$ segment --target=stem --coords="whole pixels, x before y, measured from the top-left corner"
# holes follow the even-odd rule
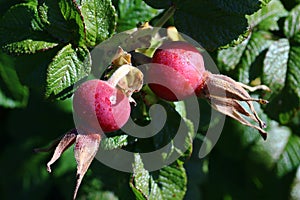
[[[170,7],[163,15],[154,25],[154,27],[161,27],[172,17],[176,10],[176,9],[175,5],[174,5]]]

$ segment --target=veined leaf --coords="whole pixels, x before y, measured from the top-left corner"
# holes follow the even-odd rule
[[[282,39],[273,44],[267,53],[264,63],[263,83],[270,86],[273,91],[272,95],[270,98],[270,103],[266,106],[265,111],[271,118],[276,120],[283,124],[291,122],[294,117],[297,117],[297,113],[299,113],[300,103],[300,91],[299,87],[300,83],[300,67],[299,69],[300,61],[299,55],[300,53],[300,47],[296,46],[291,46],[286,39]]]
[[[42,31],[43,27],[40,21],[39,20],[36,10],[36,5],[30,4],[26,4],[22,3],[24,4],[18,4],[14,6],[11,7],[4,15],[1,19],[0,24],[1,24],[0,29],[0,33],[2,40],[1,38],[0,44],[6,43],[10,41],[18,41],[23,39],[29,36],[35,31]]]
[[[163,168],[156,172],[150,173],[144,168],[142,160],[139,154],[135,154],[135,163],[133,167],[134,172],[133,174],[132,181],[130,185],[138,199],[160,200],[177,199],[183,199],[186,191],[186,187],[187,181],[186,174],[183,165],[182,161],[176,161],[172,164]]]
[[[84,25],[83,18],[77,5],[74,1],[70,0],[44,0],[39,2],[38,10],[40,18],[44,25],[47,31],[54,37],[64,42],[70,42],[77,45],[79,44],[83,44],[85,40],[85,29]]]
[[[110,0],[82,0],[80,4],[81,5],[80,9],[82,13],[84,20],[86,32],[86,37],[87,45],[90,46],[94,46],[105,40],[111,36],[115,29],[116,25],[116,15],[115,10]]]
[[[274,93],[278,93],[283,89],[285,82],[287,70],[287,66],[289,55],[289,51],[290,47],[289,43],[287,39],[281,39],[277,41],[276,41],[270,46],[268,51],[266,54],[264,62],[263,74],[264,74],[263,78],[263,82],[267,84],[273,92]]]
[[[128,143],[127,141],[128,135],[119,135],[121,136],[116,136],[102,139],[100,145],[101,143],[101,148],[105,149],[106,150],[111,150],[119,148],[123,148],[122,147],[127,145]]]
[[[300,5],[298,5],[292,10],[291,11],[288,16],[286,20],[285,21],[284,28],[284,32],[288,39],[289,38],[291,40],[295,40],[299,45],[300,43]]]
[[[194,123],[198,123],[196,122],[193,123],[192,120],[188,119],[187,116],[186,106],[183,100],[178,102],[174,102],[176,111],[177,111],[182,118],[185,122],[187,126],[188,130],[188,137],[185,138],[185,145],[187,150],[185,153],[185,157],[190,157],[191,153],[192,155],[193,147],[193,140],[196,134],[196,131],[194,127]],[[183,155],[182,157],[184,157]]]
[[[282,4],[279,0],[272,0],[272,1],[255,13],[249,16],[247,16],[249,25],[252,27],[258,27],[259,30],[266,30],[264,31],[273,30],[279,30],[278,24],[278,20],[282,17],[287,16],[288,13],[284,8]]]
[[[232,10],[233,8],[226,4],[220,5],[216,2],[210,1],[203,1],[192,0],[188,1],[181,1],[178,6],[178,9],[175,13],[174,17],[174,21],[175,25],[179,31],[184,33],[196,40],[207,50],[213,50],[221,46],[223,46],[238,38],[240,34],[244,33],[247,30],[248,24],[244,14],[250,14],[258,8],[256,3],[254,7],[245,9],[240,8],[236,8],[235,7],[236,11]],[[243,5],[242,1],[238,2],[240,3],[235,2],[234,5]]]
[[[136,27],[139,22],[143,22],[148,21],[155,16],[158,12],[157,10],[152,8],[146,4],[145,4],[143,0],[133,0],[135,1],[129,0],[120,0],[118,4],[118,21],[117,32],[120,32],[128,30]]]
[[[221,0],[212,0],[210,1],[217,5],[217,6],[223,10],[227,11],[228,13],[232,13],[243,14],[243,15],[247,14],[251,14],[260,9],[260,1],[258,0],[246,0],[242,1],[230,0],[225,1]]]
[[[27,4],[18,4],[10,8],[3,16],[0,21],[0,37],[1,38],[0,44],[5,52],[12,54],[29,54],[48,49],[55,47],[58,44],[52,40],[47,33],[43,31],[43,26],[39,19],[37,11],[36,5],[29,3]]]
[[[277,163],[276,170],[278,176],[283,176],[294,170],[298,169],[297,168],[300,164],[300,154],[299,156],[300,148],[300,139],[299,137],[295,135],[291,135],[288,140],[288,142]]]
[[[2,47],[4,51],[10,54],[16,55],[25,54],[30,54],[35,53],[39,51],[43,51],[56,47],[58,44],[55,42],[40,41],[36,40],[29,39],[25,39],[25,40],[18,42],[14,42],[7,44]]]
[[[53,95],[60,98],[63,94],[64,96],[63,91],[73,86],[75,83],[88,75],[90,71],[91,61],[90,55],[88,49],[85,47],[81,47],[75,48],[70,44],[68,44],[59,51],[50,64],[48,68],[47,74],[47,78],[46,97]]]
[[[251,34],[249,38],[237,46],[218,51],[218,60],[219,66],[221,70],[230,71],[235,69],[239,73],[236,73],[237,77],[236,78],[240,81],[245,83],[249,83],[251,78],[249,72],[252,64],[260,53],[267,49],[272,41],[268,40],[269,32],[259,31],[260,32],[255,32]]]

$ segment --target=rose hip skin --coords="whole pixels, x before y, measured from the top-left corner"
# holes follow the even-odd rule
[[[196,48],[187,42],[179,41],[168,42],[160,46],[153,55],[152,62],[155,64],[150,65],[147,75],[149,86],[156,95],[161,98],[166,100],[173,101],[182,100],[194,94],[199,97],[207,99],[214,109],[233,118],[243,124],[254,128],[258,130],[263,138],[266,139],[267,133],[262,129],[266,127],[266,125],[259,117],[256,112],[252,103],[254,101],[263,104],[269,103],[265,100],[252,98],[245,89],[252,90],[267,88],[268,91],[268,87],[264,86],[251,87],[235,81],[229,77],[217,74],[213,74],[205,70],[202,56]],[[259,126],[253,125],[243,117],[247,117],[255,121]],[[239,101],[244,101],[250,109],[250,112],[241,105]]]
[[[204,62],[202,56],[197,49],[193,46],[185,42],[179,41],[175,42],[169,42],[162,45],[159,48],[154,54],[152,60],[153,65],[149,67],[148,75],[150,83],[149,85],[152,90],[160,97],[166,100],[173,101],[182,100],[194,94],[195,90],[201,85],[203,84],[205,71]],[[161,65],[156,67],[156,64]]]
[[[106,82],[101,80],[89,80],[81,85],[74,94],[73,103],[73,107],[75,114],[75,119],[77,124],[82,128],[90,130],[95,130],[98,132],[111,132],[120,129],[127,121],[130,115],[130,104],[128,99],[125,94],[120,91]]]

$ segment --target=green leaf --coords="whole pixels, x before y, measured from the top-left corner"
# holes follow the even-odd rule
[[[46,93],[46,97],[50,97],[50,95],[54,95],[56,98],[64,96],[64,91],[70,88],[78,81],[89,75],[91,67],[91,60],[89,52],[86,47],[81,47],[75,48],[70,44],[68,44],[59,51],[50,64],[47,71],[47,80]]]
[[[230,71],[235,69],[237,71],[236,75],[238,80],[245,83],[249,83],[251,79],[250,74],[250,68],[256,59],[258,55],[262,53],[266,49],[267,49],[272,42],[268,39],[270,34],[268,32],[260,31],[259,32],[255,32],[251,34],[249,38],[242,43],[236,46],[225,49],[218,52],[218,63],[221,71]]]
[[[216,2],[210,1],[203,1],[191,0],[182,2],[178,5],[178,9],[174,15],[175,25],[179,31],[184,33],[196,40],[207,50],[213,50],[221,46],[223,46],[238,38],[240,34],[244,33],[247,30],[248,24],[244,14],[250,14],[249,10],[253,11],[256,10],[256,6],[252,8],[241,10],[239,8],[235,8],[237,10],[230,10],[234,8],[226,7],[224,10],[225,5],[221,6]],[[234,5],[241,5],[245,1],[234,2]]]
[[[120,32],[128,30],[136,27],[138,23],[147,21],[151,21],[149,20],[154,17],[158,14],[157,10],[152,8],[146,4],[143,0],[121,0],[123,1],[119,1],[118,8],[118,21],[117,32]]]
[[[100,143],[101,147],[102,148],[106,150],[111,150],[124,147],[125,146],[128,144],[127,137],[128,139],[128,135],[121,135],[119,136],[110,137],[102,139],[101,144]]]
[[[290,136],[284,150],[281,155],[278,161],[276,168],[277,175],[280,177],[285,175],[297,169],[300,164],[300,154],[299,156],[300,148],[300,139],[298,136],[294,135],[290,135]]]
[[[84,20],[86,31],[86,37],[87,45],[90,46],[94,46],[105,40],[111,36],[115,29],[116,25],[116,15],[115,10],[110,0],[82,0],[80,4],[81,6],[80,10],[81,10]]]
[[[164,162],[168,163],[169,159],[173,159],[175,157],[179,157],[183,158],[189,157],[192,150],[192,139],[195,133],[194,127],[192,122],[185,117],[180,117],[185,115],[184,114],[183,108],[178,108],[183,106],[177,104],[177,108],[180,113],[178,113],[176,109],[170,104],[163,101],[159,101],[159,103],[165,110],[167,114],[165,123],[163,127],[153,138],[155,149],[167,148],[165,149],[167,150],[163,153],[162,158]]]
[[[134,172],[131,184],[131,188],[133,189],[137,199],[161,200],[174,199],[183,199],[186,191],[186,187],[187,181],[185,170],[181,161],[177,161],[172,164],[161,169],[153,173],[149,173],[146,169],[145,171],[142,160],[139,154],[135,154],[135,163],[133,167]]]
[[[18,4],[10,8],[1,19],[0,24],[0,38],[2,38],[0,42],[2,49],[8,53],[13,54],[29,54],[49,49],[58,45],[50,39],[47,33],[43,32],[43,27],[39,19],[37,11],[36,5],[32,4]]]
[[[195,138],[196,132],[198,130],[195,130],[194,125],[195,124],[191,121],[193,120],[188,119],[187,116],[186,106],[184,101],[180,101],[178,102],[174,102],[175,106],[175,109],[179,114],[182,118],[187,126],[188,130],[188,135],[189,136],[185,137],[185,146],[187,150],[183,156],[181,157],[190,157],[192,153],[193,149],[193,139]],[[196,121],[195,123],[197,123]]]
[[[249,157],[256,163],[262,164],[265,167],[269,169],[275,168],[279,165],[283,155],[286,154],[286,150],[287,146],[290,141],[291,134],[290,130],[286,127],[282,127],[278,125],[279,124],[274,121],[268,120],[268,129],[267,127],[268,134],[268,138],[265,142],[260,139],[256,140],[256,144],[252,146],[249,153]]]
[[[35,53],[39,51],[43,51],[56,47],[58,44],[54,42],[40,41],[29,39],[25,39],[25,40],[18,42],[13,42],[9,44],[7,44],[2,47],[4,51],[10,54],[18,55],[23,54],[31,54]]]
[[[294,179],[291,189],[290,194],[290,198],[291,200],[295,200],[300,199],[300,167],[298,167],[298,168],[295,179]]]
[[[258,0],[260,1],[262,6],[266,6],[269,2],[272,2],[272,0]]]
[[[275,30],[279,30],[278,21],[281,17],[285,17],[288,13],[284,8],[282,4],[279,0],[273,0],[261,9],[255,13],[247,17],[248,18],[248,22],[252,28],[257,26],[259,30],[263,30],[267,31],[270,30],[274,31]]]
[[[157,9],[166,8],[168,8],[172,6],[172,0],[144,0],[144,2],[145,2],[150,6]]]
[[[291,131],[288,127],[279,125],[279,123],[271,120],[267,118],[265,114],[263,114],[261,109],[257,109],[259,113],[266,123],[267,127],[268,137],[266,141],[262,140],[254,129],[244,126],[232,120],[229,121],[233,122],[228,126],[232,132],[230,135],[226,136],[226,141],[222,143],[228,143],[227,146],[222,146],[226,153],[230,155],[235,154],[239,154],[240,158],[239,159],[246,156],[248,164],[252,163],[259,164],[258,166],[262,166],[269,171],[274,171],[276,176],[281,177],[286,175],[292,172],[299,166],[300,162],[300,158],[299,154],[300,150],[300,138],[291,132]],[[233,137],[238,137],[240,141],[238,141]],[[247,150],[247,154],[241,149]],[[234,151],[236,151],[243,151],[240,153]]]
[[[300,86],[299,88],[300,82],[300,67],[299,69],[300,61],[300,56],[299,58],[300,52],[300,46],[292,46],[289,53],[288,71],[287,74],[286,85],[288,85],[294,95],[296,95],[299,100],[300,98]]]
[[[282,39],[279,41],[274,43],[267,54],[268,55],[265,59],[265,62],[263,78],[264,84],[269,85],[273,91],[273,92],[270,98],[270,102],[265,108],[266,113],[273,119],[278,121],[283,124],[290,123],[293,119],[293,118],[298,116],[300,105],[300,91],[299,87],[300,81],[300,67],[299,69],[300,61],[299,55],[300,53],[300,46],[291,46],[288,44],[286,39]],[[282,59],[277,59],[280,57]]]
[[[83,44],[85,40],[85,29],[83,19],[81,15],[80,11],[75,2],[71,0],[45,0],[39,2],[38,11],[39,9],[39,14],[40,18],[44,25],[47,31],[54,37],[58,39],[63,42],[69,42],[76,45]]]
[[[11,7],[4,15],[1,19],[0,24],[1,24],[0,29],[1,38],[4,38],[0,41],[1,43],[2,44],[7,42],[5,41],[12,41],[21,40],[29,36],[35,31],[42,31],[43,28],[41,23],[39,20],[36,10],[36,6],[32,4],[18,4],[16,5]],[[4,41],[2,40],[5,39]]]
[[[290,11],[291,10],[300,3],[300,0],[281,0],[282,3],[286,9]]]
[[[252,18],[250,16],[249,21],[253,20],[254,24],[259,23],[257,27],[259,30],[253,29],[255,30],[248,39],[238,46],[222,50],[218,52],[218,62],[221,70],[233,74],[233,77],[247,84],[256,79],[261,78],[263,83],[271,88],[272,93],[266,94],[265,98],[271,102],[265,107],[265,110],[270,117],[283,124],[289,123],[297,118],[297,114],[300,106],[299,101],[300,93],[297,85],[299,85],[299,67],[300,61],[297,55],[299,54],[299,46],[294,42],[297,38],[298,32],[297,30],[299,26],[297,22],[298,18],[296,14],[299,8],[296,8],[290,13],[285,22],[285,30],[286,34],[289,38],[289,40],[284,38],[280,39],[276,36],[269,32],[260,30],[266,28],[271,30],[272,26],[260,26],[261,23],[266,23],[272,19],[277,19],[287,14],[282,7],[279,2],[275,1],[262,9],[265,9]],[[269,12],[267,11],[273,7],[279,13],[275,14],[273,11]],[[268,48],[265,58],[263,53]],[[263,71],[259,68],[263,64]],[[291,28],[291,32],[287,30]]]
[[[293,9],[289,14],[285,22],[284,27],[284,32],[287,38],[289,38],[289,40],[293,40],[299,43],[300,43],[300,5],[299,5]]]
[[[242,1],[230,0],[225,1],[223,0],[211,0],[211,2],[212,2],[218,6],[221,9],[225,11],[230,13],[245,14],[251,14],[260,9],[260,1],[258,0],[246,0]]]
[[[273,42],[271,46],[269,48],[264,60],[263,77],[263,82],[267,84],[269,88],[274,92],[272,93],[278,93],[284,88],[287,70],[287,64],[289,57],[289,52],[290,46],[288,40],[284,38],[277,41]]]
[[[0,52],[0,102],[0,106],[10,108],[25,107],[27,104],[29,92],[28,88],[20,83],[18,76],[14,68],[14,63],[12,59],[6,55]]]

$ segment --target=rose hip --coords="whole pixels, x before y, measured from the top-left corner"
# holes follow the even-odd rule
[[[74,95],[73,102],[73,106],[75,114],[76,120],[79,124],[80,127],[88,129],[97,130],[103,130],[103,132],[111,132],[120,129],[127,121],[130,115],[130,110],[131,110],[129,101],[126,95],[122,92],[111,85],[105,81],[99,80],[91,80],[82,84],[77,90]]]
[[[152,59],[152,63],[149,68],[147,75],[149,86],[158,97],[170,101],[184,100],[186,98],[194,94],[199,97],[207,99],[214,109],[237,120],[238,121],[243,124],[254,128],[258,130],[265,140],[268,134],[262,129],[266,127],[264,122],[259,118],[252,103],[254,101],[258,102],[262,104],[266,104],[267,100],[252,98],[245,89],[255,90],[258,89],[269,89],[265,86],[251,87],[235,81],[229,77],[217,74],[213,74],[205,70],[203,58],[200,52],[192,45],[186,42],[180,41],[168,42],[160,46],[155,52]],[[240,101],[245,101],[250,109],[250,112],[243,107],[240,103]],[[259,126],[253,125],[242,116],[245,116],[255,121]]]
[[[151,62],[161,65],[157,67],[154,66],[149,68],[148,75],[152,83],[148,86],[160,97],[167,100],[172,101],[181,100],[186,98],[192,95],[199,86],[203,84],[205,72],[204,63],[202,56],[197,49],[193,46],[185,42],[177,41],[179,42],[169,42],[162,45],[154,54]]]

